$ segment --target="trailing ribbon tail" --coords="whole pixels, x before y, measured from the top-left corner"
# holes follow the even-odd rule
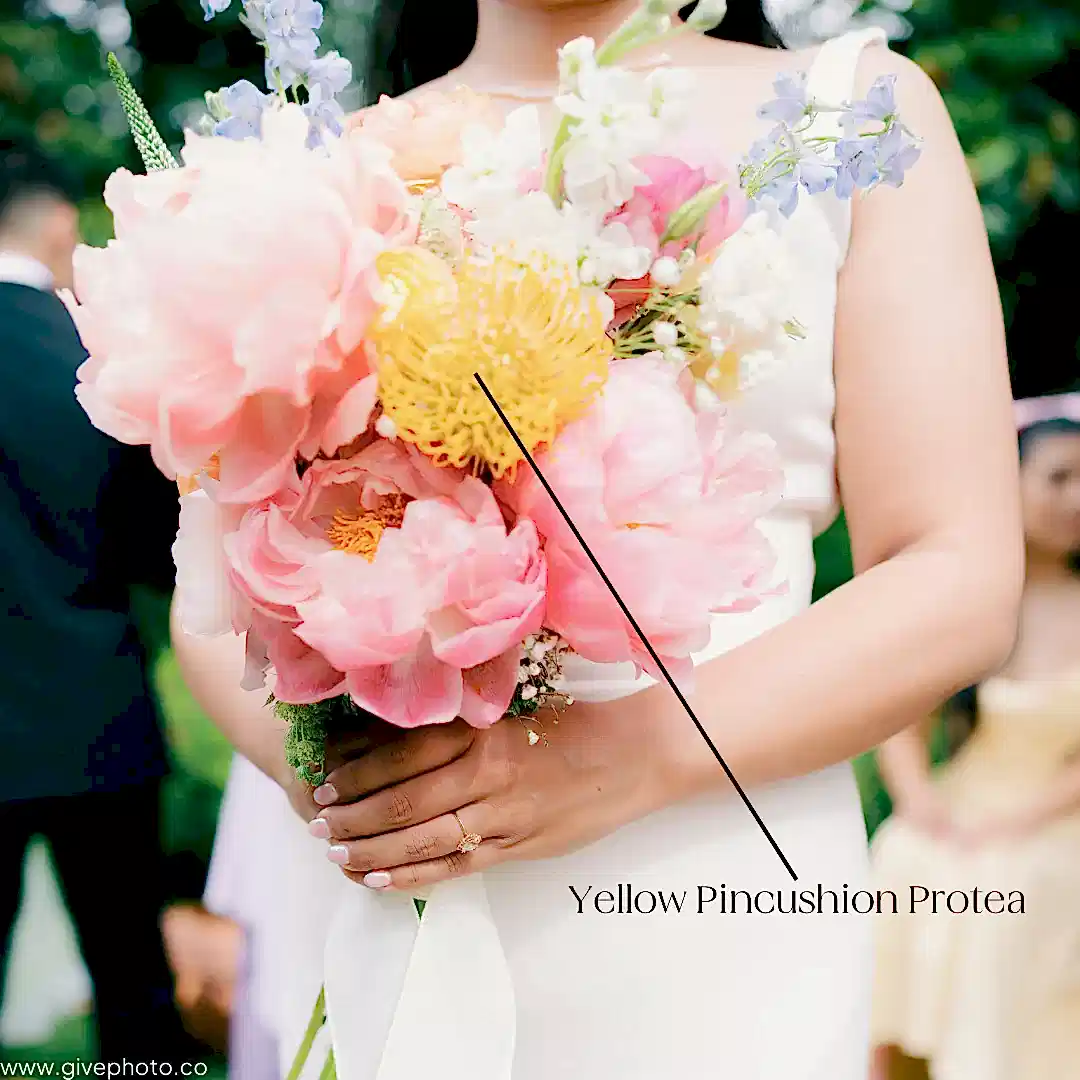
[[[511,1080],[516,1024],[513,984],[481,874],[441,883],[433,890],[418,926],[412,899],[399,893],[381,894],[361,889],[344,897],[328,934],[325,969],[326,1005],[334,1045],[338,1080],[411,1080],[436,1075],[441,1080]]]

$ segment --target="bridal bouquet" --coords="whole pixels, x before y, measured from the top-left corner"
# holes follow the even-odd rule
[[[724,5],[701,0],[688,24],[671,25],[678,2],[648,0],[608,41],[572,40],[559,53],[558,128],[550,135],[531,106],[502,117],[490,100],[465,90],[382,103],[346,122],[334,97],[350,81],[348,63],[334,53],[318,56],[321,9],[313,0],[244,0],[244,19],[266,46],[269,93],[245,81],[208,96],[209,118],[174,161],[120,70],[113,67],[148,173],[115,172],[105,188],[116,231],[107,249],[79,251],[74,316],[90,356],[79,372],[78,398],[95,424],[124,442],[149,444],[159,468],[180,483],[182,512],[175,552],[181,620],[188,633],[246,635],[249,687],[271,676],[273,708],[289,722],[288,757],[304,780],[322,782],[327,737],[375,718],[404,728],[462,719],[480,727],[514,716],[528,723],[570,699],[560,675],[567,654],[687,680],[716,613],[752,609],[772,586],[773,555],[756,523],[778,500],[782,477],[768,438],[740,428],[725,400],[779,371],[801,333],[786,307],[785,249],[777,227],[801,196],[899,183],[919,151],[897,116],[889,80],[879,81],[865,101],[844,105],[808,101],[804,79],[784,76],[762,113],[775,127],[735,171],[662,153],[689,89],[682,73],[662,68],[642,76],[619,65],[634,48],[718,23]],[[845,138],[813,137],[812,120],[825,107],[844,112]],[[208,17],[229,1],[206,0]]]

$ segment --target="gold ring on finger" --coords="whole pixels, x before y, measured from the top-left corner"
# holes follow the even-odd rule
[[[462,833],[462,837],[455,850],[463,854],[467,854],[476,850],[484,840],[479,834],[468,831],[463,824],[457,812],[455,810],[452,814]]]

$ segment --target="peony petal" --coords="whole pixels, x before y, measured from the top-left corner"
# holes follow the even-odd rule
[[[378,378],[374,374],[366,377],[349,390],[341,400],[324,427],[320,439],[320,450],[329,457],[339,449],[350,444],[368,429],[377,400],[378,394]]]
[[[486,624],[472,625],[440,638],[440,629],[447,631],[456,628],[452,622],[440,622],[437,614],[428,617],[435,655],[447,662],[463,668],[485,663],[512,645],[522,642],[526,637],[539,631],[543,622],[545,607],[545,597],[542,588],[534,591],[533,600],[517,616]]]
[[[295,451],[306,430],[308,414],[306,409],[293,405],[280,396],[260,395],[245,402],[238,415],[235,434],[227,447],[219,451],[222,498],[232,502],[254,502],[274,494],[289,482],[295,470]]]
[[[427,606],[423,591],[411,577],[408,565],[400,560],[386,560],[369,563],[360,556],[334,551],[318,558],[315,566],[320,582],[320,593],[310,600],[297,604],[297,610],[302,621],[296,632],[300,638],[325,655],[332,665],[342,671],[394,662],[412,653],[423,636]]]
[[[330,665],[323,656],[296,636],[293,626],[265,619],[259,623],[261,635],[266,644],[267,659],[274,675],[274,696],[286,703],[303,704],[324,700],[343,693],[345,689],[345,676]]]
[[[356,669],[348,672],[347,689],[356,704],[388,722],[404,728],[451,722],[458,716],[462,705],[463,687],[460,669],[441,662],[434,657],[425,637],[413,653],[391,664]]]
[[[462,671],[463,693],[460,715],[471,726],[481,728],[490,726],[504,717],[515,692],[521,652],[521,647],[510,649],[488,662]]]

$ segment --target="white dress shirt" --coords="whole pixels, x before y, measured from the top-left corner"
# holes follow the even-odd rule
[[[0,250],[0,282],[25,285],[43,291],[50,292],[54,290],[54,280],[52,272],[43,263],[32,257],[21,253]]]

